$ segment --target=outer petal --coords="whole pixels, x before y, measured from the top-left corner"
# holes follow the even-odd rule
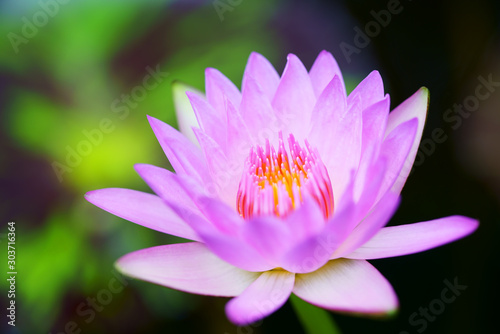
[[[294,54],[288,54],[288,60],[272,103],[274,109],[278,118],[286,125],[287,130],[300,140],[304,139],[307,132],[311,113],[315,103],[315,97],[311,82],[307,71],[299,59]]]
[[[211,230],[215,229],[209,221],[205,217],[196,203],[195,198],[201,195],[206,196],[205,187],[196,180],[185,175],[178,175],[154,166],[146,165],[135,165],[136,169],[141,176],[174,212],[199,235],[200,241],[202,241],[199,231]],[[187,188],[192,189],[196,196],[191,192],[186,191]]]
[[[370,73],[348,96],[348,104],[353,103],[356,96],[361,97],[361,103],[360,107],[362,111],[369,106],[383,99],[384,97],[384,91],[383,82],[379,72],[375,70]]]
[[[200,95],[189,92],[187,94],[201,129],[217,142],[223,150],[226,146],[227,137],[226,139],[226,114],[222,115],[214,110],[210,104]],[[196,139],[196,134],[192,131]]]
[[[222,116],[224,115],[224,102],[226,98],[234,105],[237,106],[240,104],[241,98],[241,94],[237,87],[227,78],[219,71],[213,68],[207,68],[205,72],[205,84],[207,100],[218,113]]]
[[[284,271],[279,270],[275,271],[270,271],[262,273],[259,278],[248,287],[242,294],[228,302],[226,306],[226,313],[229,319],[234,323],[241,326],[252,323],[265,317],[277,310],[284,304],[291,294],[294,284],[294,274]]]
[[[153,247],[133,252],[121,257],[116,264],[117,269],[124,274],[136,278],[191,293],[218,296],[236,296],[243,292],[250,284],[258,278],[259,274],[245,271],[235,267],[221,260],[213,254],[202,243],[183,243]]]
[[[399,125],[413,118],[418,118],[418,126],[414,140],[409,153],[397,178],[392,188],[393,191],[399,193],[403,187],[410,172],[417,153],[426,119],[429,97],[429,93],[427,88],[423,87],[397,107],[389,114],[386,134],[388,134]]]
[[[264,57],[256,52],[252,52],[248,60],[245,70],[243,78],[242,87],[242,91],[244,95],[247,88],[249,78],[250,79],[254,79],[262,90],[263,93],[266,97],[271,102],[278,86],[280,78],[278,74],[270,62]]]
[[[84,197],[91,203],[117,216],[154,230],[192,240],[199,241],[200,239],[196,233],[180,218],[164,203],[160,197],[154,195],[133,190],[117,188],[108,188],[88,192]]]
[[[201,214],[193,201],[179,184],[175,180],[178,176],[170,171],[156,166],[145,164],[136,164],[134,167],[143,180],[146,182],[155,193],[166,201],[175,201],[180,206],[197,213]]]
[[[459,239],[468,235],[475,231],[478,226],[478,221],[467,217],[459,216],[451,216],[434,220],[406,225],[387,227],[379,231],[372,239],[356,250],[344,257],[355,259],[374,259],[391,257],[415,253],[431,249]]]
[[[177,81],[172,84],[174,105],[179,128],[182,134],[187,137],[190,141],[196,145],[198,145],[196,138],[192,129],[194,127],[199,127],[197,119],[195,115],[192,107],[186,94],[187,90],[200,96],[204,95],[202,93],[194,88]]]
[[[418,120],[415,118],[401,124],[388,135],[382,145],[380,155],[387,158],[387,168],[384,176],[384,180],[379,193],[378,199],[380,199],[394,184],[397,180],[404,167],[405,162],[409,154],[418,128]],[[399,194],[399,192],[392,191]]]
[[[340,69],[335,59],[331,53],[324,50],[319,54],[311,68],[309,74],[313,87],[316,97],[319,97],[325,88],[332,79],[336,76],[340,79],[343,94],[346,95],[345,89],[344,82]]]
[[[186,174],[197,178],[201,181],[209,182],[210,178],[208,173],[201,149],[191,142],[179,132],[167,124],[162,122],[155,118],[148,116],[148,119],[153,130],[161,146],[175,171],[180,174]]]
[[[307,274],[297,274],[295,286],[293,291],[297,296],[314,305],[331,310],[346,312],[377,314],[385,314],[393,312],[398,308],[398,303],[396,295],[388,281],[381,275],[379,271],[366,261],[358,260],[337,259],[331,261],[317,271]]]
[[[366,178],[369,177],[370,171],[370,167],[378,156],[382,145],[390,106],[389,95],[387,95],[384,99],[366,108],[362,113],[362,142],[361,155],[359,167],[356,177],[355,191],[355,198],[359,197],[362,190],[362,186],[366,183]]]

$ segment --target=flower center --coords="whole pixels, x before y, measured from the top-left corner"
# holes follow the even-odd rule
[[[242,217],[249,218],[254,215],[267,214],[274,214],[280,217],[285,216],[293,210],[299,207],[304,200],[311,198],[320,206],[326,218],[332,215],[334,205],[332,188],[327,169],[319,157],[318,152],[305,141],[305,149],[303,149],[291,134],[288,138],[289,154],[285,148],[281,132],[279,138],[279,144],[277,152],[267,139],[264,148],[260,146],[252,147],[249,155],[245,162],[245,169],[239,185],[237,197],[237,209]]]

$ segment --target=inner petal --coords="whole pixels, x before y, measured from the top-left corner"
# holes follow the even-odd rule
[[[291,133],[288,138],[288,152],[286,149],[282,134],[280,132],[277,152],[267,139],[265,147],[259,146],[252,147],[250,153],[245,162],[245,166],[242,178],[240,182],[237,197],[237,208],[240,215],[245,218],[249,218],[255,215],[263,215],[272,214],[283,217],[300,206],[303,201],[310,199],[314,200],[322,210],[326,218],[332,216],[334,206],[333,193],[329,176],[326,168],[320,158],[317,150],[313,148],[305,140],[305,149],[301,147]]]

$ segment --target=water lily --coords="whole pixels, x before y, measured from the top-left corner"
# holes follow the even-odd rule
[[[227,303],[226,314],[234,324],[248,324],[267,316],[282,306],[292,293],[309,303],[329,310],[377,315],[394,312],[398,307],[397,297],[389,282],[367,260],[399,256],[424,251],[466,236],[477,228],[478,222],[468,217],[454,216],[406,225],[385,227],[397,208],[401,191],[416,155],[426,117],[429,91],[423,87],[391,112],[389,96],[384,94],[383,82],[378,72],[373,70],[348,96],[338,64],[330,53],[322,51],[308,72],[296,55],[289,55],[282,77],[263,56],[252,52],[245,70],[241,91],[216,69],[206,69],[206,95],[196,91],[186,93],[190,104],[178,98],[176,108],[181,132],[150,116],[150,124],[175,172],[145,164],[136,165],[135,169],[156,194],[116,188],[91,191],[85,196],[91,203],[122,218],[158,231],[191,240],[190,242],[154,247],[127,254],[118,260],[117,268],[126,275],[190,293],[234,298]]]

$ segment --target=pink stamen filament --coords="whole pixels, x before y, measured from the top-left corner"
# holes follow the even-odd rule
[[[299,207],[306,198],[312,198],[322,210],[326,218],[330,217],[333,213],[334,204],[332,187],[326,167],[320,159],[317,150],[312,149],[309,144],[305,142],[306,148],[302,149],[299,144],[291,134],[288,139],[290,157],[285,147],[282,135],[280,132],[278,151],[266,140],[265,149],[260,146],[253,147],[245,163],[245,171],[240,182],[237,197],[237,208],[240,215],[246,218],[262,214],[273,214],[282,217]]]

